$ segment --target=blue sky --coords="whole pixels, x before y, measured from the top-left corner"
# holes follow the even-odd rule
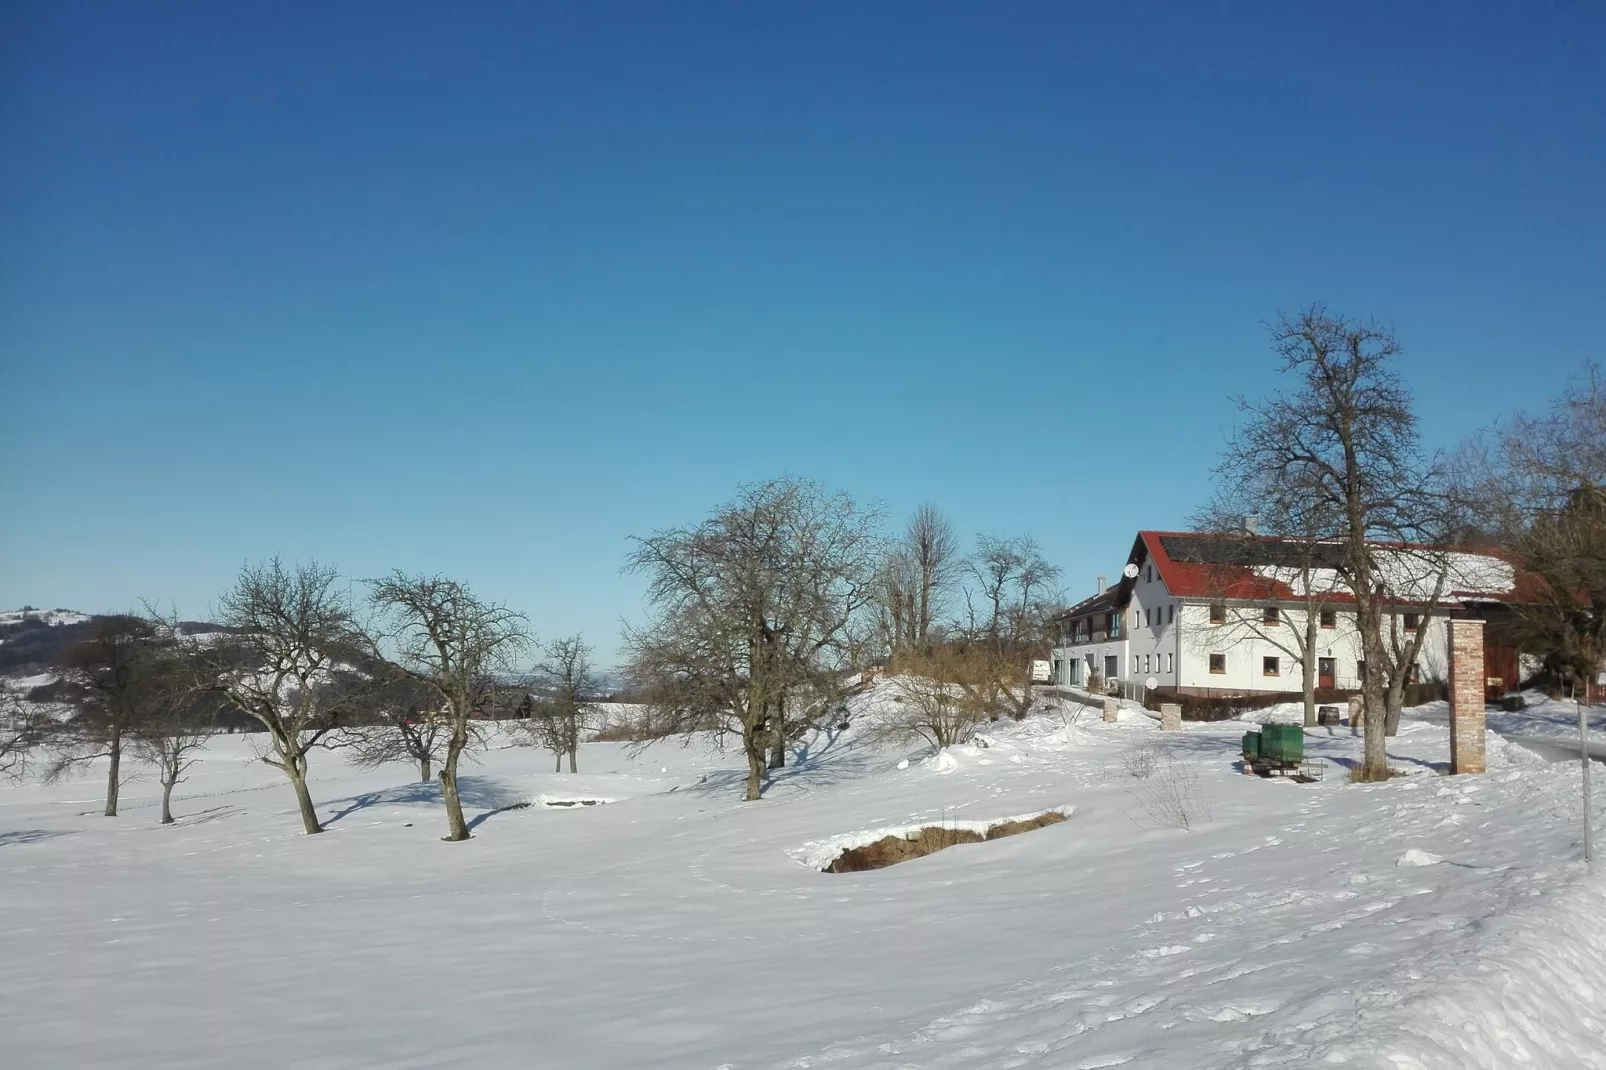
[[[1500,415],[1551,396],[1585,359],[1606,359],[1606,7],[1584,1],[1528,4],[469,4],[7,3],[0,15],[0,416],[10,434],[0,478],[0,603],[113,610],[150,598],[200,617],[245,560],[317,557],[361,578],[394,568],[448,573],[527,612],[543,636],[581,631],[610,659],[622,618],[640,618],[640,581],[618,573],[631,535],[698,519],[742,482],[791,471],[882,503],[895,519],[927,499],[949,511],[962,533],[1034,533],[1080,596],[1123,559],[1135,528],[1178,525],[1209,492],[1209,469],[1233,418],[1229,396],[1274,386],[1264,322],[1313,301],[1394,325],[1429,442],[1447,445]]]

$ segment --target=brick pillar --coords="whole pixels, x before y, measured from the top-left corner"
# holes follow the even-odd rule
[[[1181,729],[1181,704],[1169,703],[1162,703],[1160,707],[1161,720],[1161,730],[1174,731]]]
[[[1102,718],[1105,723],[1113,723],[1117,721],[1118,709],[1118,701],[1112,697],[1106,697],[1103,701],[1103,707]]]
[[[1453,619],[1446,623],[1449,656],[1450,698],[1450,770],[1452,774],[1485,772],[1485,700],[1484,621]]]

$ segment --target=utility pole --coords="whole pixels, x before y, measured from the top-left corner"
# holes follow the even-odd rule
[[[1592,795],[1591,772],[1592,759],[1589,741],[1587,719],[1584,706],[1579,698],[1575,680],[1573,692],[1578,717],[1582,771],[1583,811],[1583,855],[1586,865],[1592,863]]]

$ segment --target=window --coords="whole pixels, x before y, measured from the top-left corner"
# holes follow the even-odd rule
[[[1117,661],[1117,657],[1113,655],[1106,655],[1104,659],[1104,679],[1107,681],[1115,679],[1118,674]]]
[[[1108,616],[1108,638],[1113,640],[1121,638],[1121,623],[1122,615],[1113,611]]]
[[[1268,656],[1263,658],[1263,675],[1267,677],[1275,677],[1280,675],[1280,658],[1275,656]]]
[[[1419,615],[1416,613],[1405,613],[1403,616],[1403,624],[1406,631],[1413,631],[1417,630],[1419,623]]]
[[[1150,609],[1144,609],[1144,621],[1146,627],[1152,624],[1151,616],[1152,612]]]
[[[1420,682],[1420,669],[1418,665],[1413,664],[1408,667],[1407,676],[1407,684],[1416,684]]]
[[[1262,623],[1273,624],[1279,623],[1280,618],[1280,612],[1278,607],[1274,606],[1267,606],[1263,608]]]
[[[1151,671],[1150,660],[1151,662],[1151,656],[1147,654],[1143,656],[1143,670],[1146,674]]]
[[[1320,612],[1320,627],[1327,629],[1331,629],[1336,628],[1336,611],[1332,609],[1322,609]]]
[[[1170,624],[1174,622],[1175,610],[1175,604],[1171,604],[1167,606],[1167,624]]]
[[[1226,670],[1226,654],[1209,654],[1209,672],[1213,674],[1225,674]]]
[[[1364,683],[1366,679],[1367,670],[1366,661],[1363,659],[1357,661],[1357,678]]]
[[[1174,670],[1173,654],[1167,652],[1166,656],[1165,669],[1165,673],[1172,673]]]
[[[1226,608],[1224,602],[1211,602],[1209,612],[1209,619],[1211,624],[1221,624],[1225,623],[1226,617]]]
[[[1153,582],[1153,568],[1152,565],[1147,567],[1146,572],[1146,582]]]

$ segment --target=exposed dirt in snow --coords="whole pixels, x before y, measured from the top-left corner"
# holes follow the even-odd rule
[[[953,846],[996,840],[1042,828],[1065,821],[1068,815],[1059,811],[1046,811],[1034,817],[1002,821],[980,831],[967,827],[943,826],[926,826],[901,835],[889,835],[868,844],[843,850],[823,871],[830,873],[853,873],[879,869],[928,855]]]

